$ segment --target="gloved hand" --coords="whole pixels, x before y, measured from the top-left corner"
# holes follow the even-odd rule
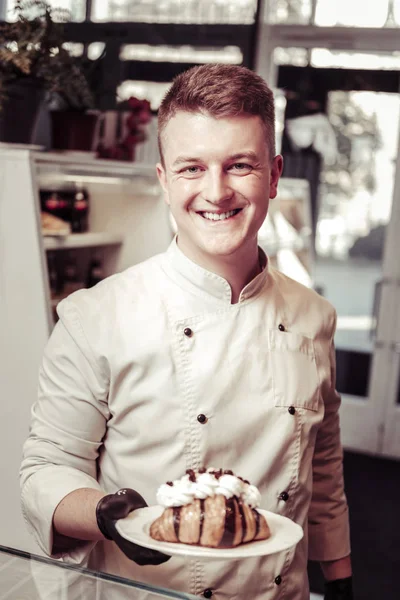
[[[98,526],[102,534],[109,540],[113,540],[127,557],[141,566],[146,565],[157,565],[166,562],[171,557],[162,553],[148,549],[128,541],[119,534],[116,529],[115,524],[117,520],[125,517],[131,512],[136,509],[146,507],[147,503],[139,493],[129,488],[125,488],[104,497],[98,502],[96,509],[96,517]]]
[[[346,577],[348,578],[333,580],[334,581],[325,582],[325,589],[324,600],[353,600],[352,577]]]

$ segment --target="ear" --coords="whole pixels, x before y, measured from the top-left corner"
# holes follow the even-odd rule
[[[156,168],[157,172],[157,176],[161,186],[164,192],[164,198],[166,202],[168,205],[170,204],[169,199],[167,184],[167,177],[166,173],[165,168],[162,164],[163,163],[157,163]]]
[[[281,176],[283,168],[283,158],[281,155],[277,155],[273,159],[270,172],[270,189],[269,198],[272,199],[277,196],[278,185],[279,179]]]

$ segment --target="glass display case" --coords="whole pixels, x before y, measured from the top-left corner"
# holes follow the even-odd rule
[[[0,546],[0,600],[103,600],[107,599],[118,600],[157,600],[166,599],[195,600],[195,596],[144,584],[127,579],[72,566],[15,549]]]
[[[87,286],[165,250],[172,239],[167,206],[160,194],[155,168],[142,163],[118,162],[94,159],[90,154],[46,153],[36,148],[14,145],[0,145],[0,175],[2,184],[0,188],[0,314],[1,348],[0,375],[3,396],[7,401],[4,407],[7,426],[3,427],[0,438],[0,455],[7,458],[7,464],[2,470],[4,487],[8,492],[3,501],[0,517],[0,544],[40,553],[27,531],[20,511],[19,472],[22,446],[28,435],[31,407],[37,396],[38,373],[45,345],[57,317],[55,310],[57,302],[77,288]],[[55,219],[42,219],[44,211]]]

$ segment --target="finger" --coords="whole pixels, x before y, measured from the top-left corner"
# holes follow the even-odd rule
[[[143,497],[135,490],[128,488],[122,488],[116,492],[115,496],[124,498],[127,503],[132,507],[132,509],[142,508],[147,506],[147,504]]]
[[[168,561],[172,557],[158,552],[154,551],[151,553],[143,553],[141,552],[133,559],[138,565],[143,566],[150,565],[154,566],[162,564]]]
[[[148,565],[158,565],[168,561],[171,557],[163,553],[149,549],[134,543],[130,542],[124,538],[114,529],[112,537],[119,547],[124,553],[129,558],[141,566]]]
[[[101,500],[99,504],[99,510],[105,519],[116,520],[127,517],[126,516],[135,509],[146,507],[147,504],[141,495],[130,489],[124,488],[113,494],[108,495]]]

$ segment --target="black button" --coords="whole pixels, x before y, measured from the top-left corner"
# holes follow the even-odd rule
[[[210,598],[214,595],[213,594],[212,590],[208,588],[204,590],[203,595],[206,598]]]
[[[294,413],[296,412],[294,407],[292,406],[291,405],[288,409],[288,412],[292,415],[296,414]]]
[[[280,324],[279,323],[278,328],[281,332],[284,332],[285,330],[285,328],[283,324]]]
[[[207,417],[203,414],[199,414],[197,417],[198,422],[202,424],[205,424],[207,421]]]
[[[281,500],[285,501],[286,502],[289,498],[289,494],[285,491],[283,491],[279,496],[278,498]]]
[[[193,331],[189,328],[185,328],[184,330],[184,334],[188,337],[191,337],[193,335]]]
[[[280,585],[282,581],[282,577],[279,575],[274,579],[276,580],[274,580],[276,585]]]

